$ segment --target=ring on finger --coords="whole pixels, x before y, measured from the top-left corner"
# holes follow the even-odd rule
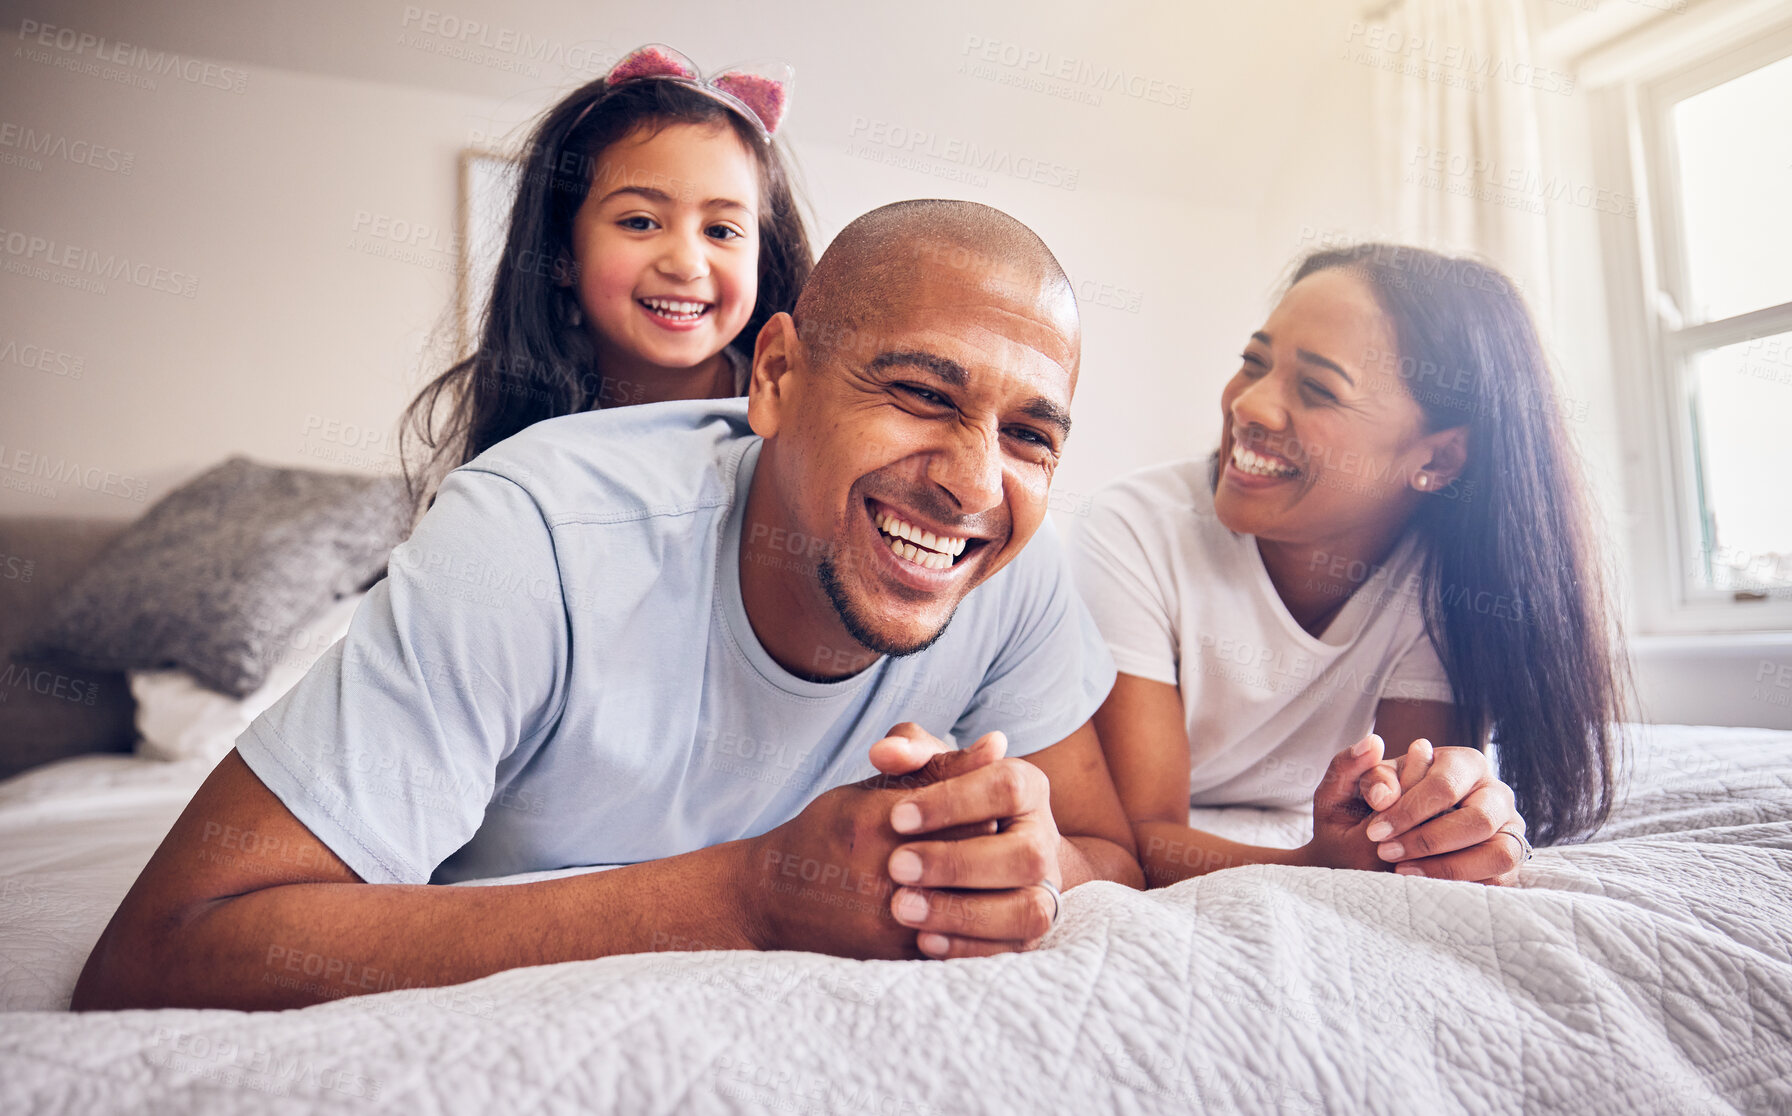
[[[1533,858],[1534,852],[1533,846],[1522,833],[1508,828],[1502,828],[1499,832],[1516,838],[1521,847],[1521,863],[1529,862]]]
[[[1054,904],[1048,933],[1059,925],[1063,911],[1062,904],[1062,894],[1058,885],[1047,879],[1039,881],[1038,886],[1045,889],[1050,895]]]

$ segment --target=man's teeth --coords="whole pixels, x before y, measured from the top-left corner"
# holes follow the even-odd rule
[[[1232,464],[1241,471],[1257,476],[1291,477],[1299,474],[1299,469],[1291,465],[1253,452],[1240,445],[1235,444],[1232,453]]]
[[[878,513],[874,520],[880,531],[891,537],[891,550],[899,556],[930,569],[939,570],[950,568],[954,558],[963,553],[969,538],[938,535],[919,528],[887,513]]]
[[[704,302],[662,298],[645,298],[638,300],[645,306],[662,316],[676,320],[688,321],[697,319],[708,309],[709,304]]]

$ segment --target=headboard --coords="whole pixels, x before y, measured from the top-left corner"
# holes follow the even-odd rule
[[[13,656],[32,626],[54,603],[58,595],[130,521],[123,519],[0,516],[0,779],[58,758],[92,752],[129,752],[133,743],[133,703],[124,673],[85,671],[50,664],[18,662]]]

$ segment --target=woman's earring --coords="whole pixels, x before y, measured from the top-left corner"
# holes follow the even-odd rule
[[[570,309],[568,315],[568,321],[571,326],[578,327],[582,325],[583,321],[583,315],[582,308],[575,300]]]
[[[1423,489],[1428,489],[1430,481],[1429,475],[1424,473],[1420,473],[1415,477],[1415,482],[1418,488]]]

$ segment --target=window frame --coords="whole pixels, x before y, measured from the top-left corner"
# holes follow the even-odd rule
[[[1792,301],[1691,326],[1679,319],[1689,288],[1682,234],[1677,147],[1674,143],[1672,109],[1678,102],[1792,55],[1792,21],[1742,37],[1727,35],[1706,43],[1691,57],[1635,70],[1617,82],[1605,105],[1602,131],[1623,141],[1608,145],[1603,161],[1611,174],[1629,178],[1638,202],[1637,220],[1627,237],[1614,222],[1606,222],[1606,272],[1612,285],[1613,353],[1619,367],[1637,368],[1647,390],[1629,393],[1624,439],[1636,508],[1633,565],[1636,628],[1647,635],[1792,630],[1792,591],[1778,590],[1757,600],[1736,589],[1707,589],[1695,584],[1696,563],[1701,561],[1702,499],[1695,449],[1691,395],[1694,359],[1709,350],[1792,331]]]

